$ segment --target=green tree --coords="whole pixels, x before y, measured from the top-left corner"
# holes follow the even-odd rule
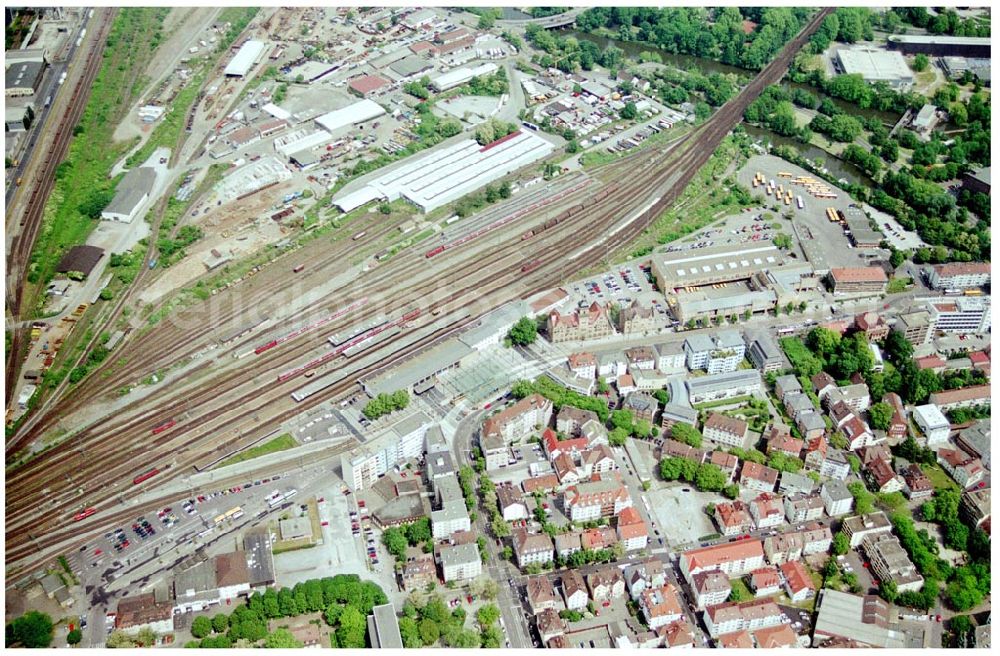
[[[499,608],[493,604],[488,604],[483,606],[477,611],[476,616],[477,621],[481,629],[485,629],[496,623],[500,616]]]
[[[483,30],[487,30],[492,29],[495,23],[496,17],[493,10],[487,10],[480,14],[477,25],[478,29]]]
[[[211,619],[206,616],[200,616],[195,618],[191,626],[191,634],[196,638],[200,639],[205,637],[212,633],[213,628]]]
[[[418,648],[424,646],[423,641],[421,638],[416,620],[411,617],[402,617],[399,621],[400,633],[404,648]]]
[[[703,435],[697,428],[683,423],[676,423],[671,428],[671,438],[675,440],[696,448],[700,448],[702,444]]]
[[[626,102],[624,106],[620,112],[621,118],[628,120],[632,120],[637,119],[638,113],[635,103],[631,101]]]
[[[420,638],[425,646],[430,646],[436,643],[440,636],[440,631],[437,623],[429,618],[426,618],[421,620],[418,626]]]
[[[609,431],[609,444],[613,446],[623,446],[631,433],[628,429],[621,427],[616,427]]]
[[[67,643],[70,645],[76,645],[80,643],[82,639],[83,634],[81,628],[75,628],[67,634]]]
[[[924,53],[920,53],[915,56],[912,66],[913,70],[917,72],[922,72],[927,69],[929,62],[928,58]]]
[[[846,534],[841,531],[834,536],[832,543],[832,553],[835,555],[842,555],[846,554],[850,547],[849,539]]]
[[[264,641],[264,648],[302,648],[304,644],[295,638],[291,631],[285,628],[278,628],[267,636]],[[365,646],[362,641],[361,647]]]
[[[878,402],[868,408],[870,422],[872,427],[883,431],[888,429],[891,423],[893,412],[892,406],[885,402]]]
[[[341,614],[339,620],[339,625],[336,633],[339,647],[344,648],[353,648],[360,649],[365,647],[365,640],[367,628],[367,622],[364,615],[357,609],[354,606],[348,605]]]
[[[513,344],[520,346],[526,346],[535,342],[537,338],[538,326],[535,320],[530,317],[521,317],[514,325],[511,329],[508,336]]]
[[[49,615],[32,610],[13,620],[6,628],[6,646],[13,646],[18,645],[29,648],[45,648],[50,645],[53,637],[53,624]]]

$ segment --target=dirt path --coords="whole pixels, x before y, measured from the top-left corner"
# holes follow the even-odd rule
[[[164,21],[163,32],[170,35],[161,45],[158,50],[164,56],[154,57],[143,74],[149,81],[143,94],[137,101],[123,121],[117,127],[113,137],[117,141],[127,140],[139,136],[145,138],[149,133],[143,130],[143,125],[135,113],[135,109],[146,104],[149,94],[174,71],[181,59],[188,55],[188,49],[197,44],[198,40],[204,38],[206,28],[212,25],[221,10],[220,8],[204,7],[195,8],[183,7],[174,9]],[[199,54],[205,50],[200,48]]]

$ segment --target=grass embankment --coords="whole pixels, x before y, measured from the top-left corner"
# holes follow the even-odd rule
[[[130,168],[143,163],[151,156],[156,149],[163,147],[170,148],[172,152],[176,150],[185,124],[186,118],[197,97],[206,76],[204,60],[200,60],[202,64],[202,70],[195,74],[177,94],[145,144],[126,159],[126,167]]]
[[[221,462],[217,467],[223,467],[289,449],[299,445],[291,434],[286,433],[262,444],[245,450]]]
[[[83,243],[99,221],[100,212],[113,192],[115,183],[107,177],[113,165],[135,142],[114,143],[112,136],[115,128],[143,89],[137,82],[154,54],[162,36],[160,27],[170,8],[120,8],[114,20],[104,53],[104,62],[92,86],[91,94],[64,160],[57,168],[55,185],[44,209],[43,226],[33,250],[28,277],[28,282],[38,285],[29,291],[25,305],[41,312],[45,297],[38,291],[53,278],[58,261],[70,247]]]

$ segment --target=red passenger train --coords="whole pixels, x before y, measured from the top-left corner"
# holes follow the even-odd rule
[[[73,516],[74,521],[80,521],[86,518],[91,516],[97,512],[96,508],[91,507],[85,509]]]
[[[160,469],[154,468],[146,472],[137,476],[133,480],[133,484],[137,485],[151,478],[160,473]]]
[[[172,419],[152,429],[152,434],[158,434],[163,432],[171,428],[176,425],[176,421]]]

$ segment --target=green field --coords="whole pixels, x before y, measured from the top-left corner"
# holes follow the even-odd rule
[[[292,448],[299,445],[291,434],[286,433],[262,444],[243,451],[221,462],[217,467],[223,467]]]
[[[117,124],[143,89],[138,82],[162,37],[160,27],[170,8],[123,8],[118,10],[104,52],[104,62],[93,84],[89,101],[77,126],[66,157],[56,170],[56,182],[45,207],[43,225],[33,251],[28,276],[29,283],[45,284],[53,277],[57,264],[67,249],[83,242],[98,223],[100,211],[112,193],[115,182],[107,178],[112,166],[135,142],[114,143],[112,136]],[[41,304],[45,298],[36,292],[35,298],[26,298],[26,305]]]
[[[925,464],[920,467],[933,485],[935,490],[948,489],[958,489],[957,483],[938,465],[927,465]]]

